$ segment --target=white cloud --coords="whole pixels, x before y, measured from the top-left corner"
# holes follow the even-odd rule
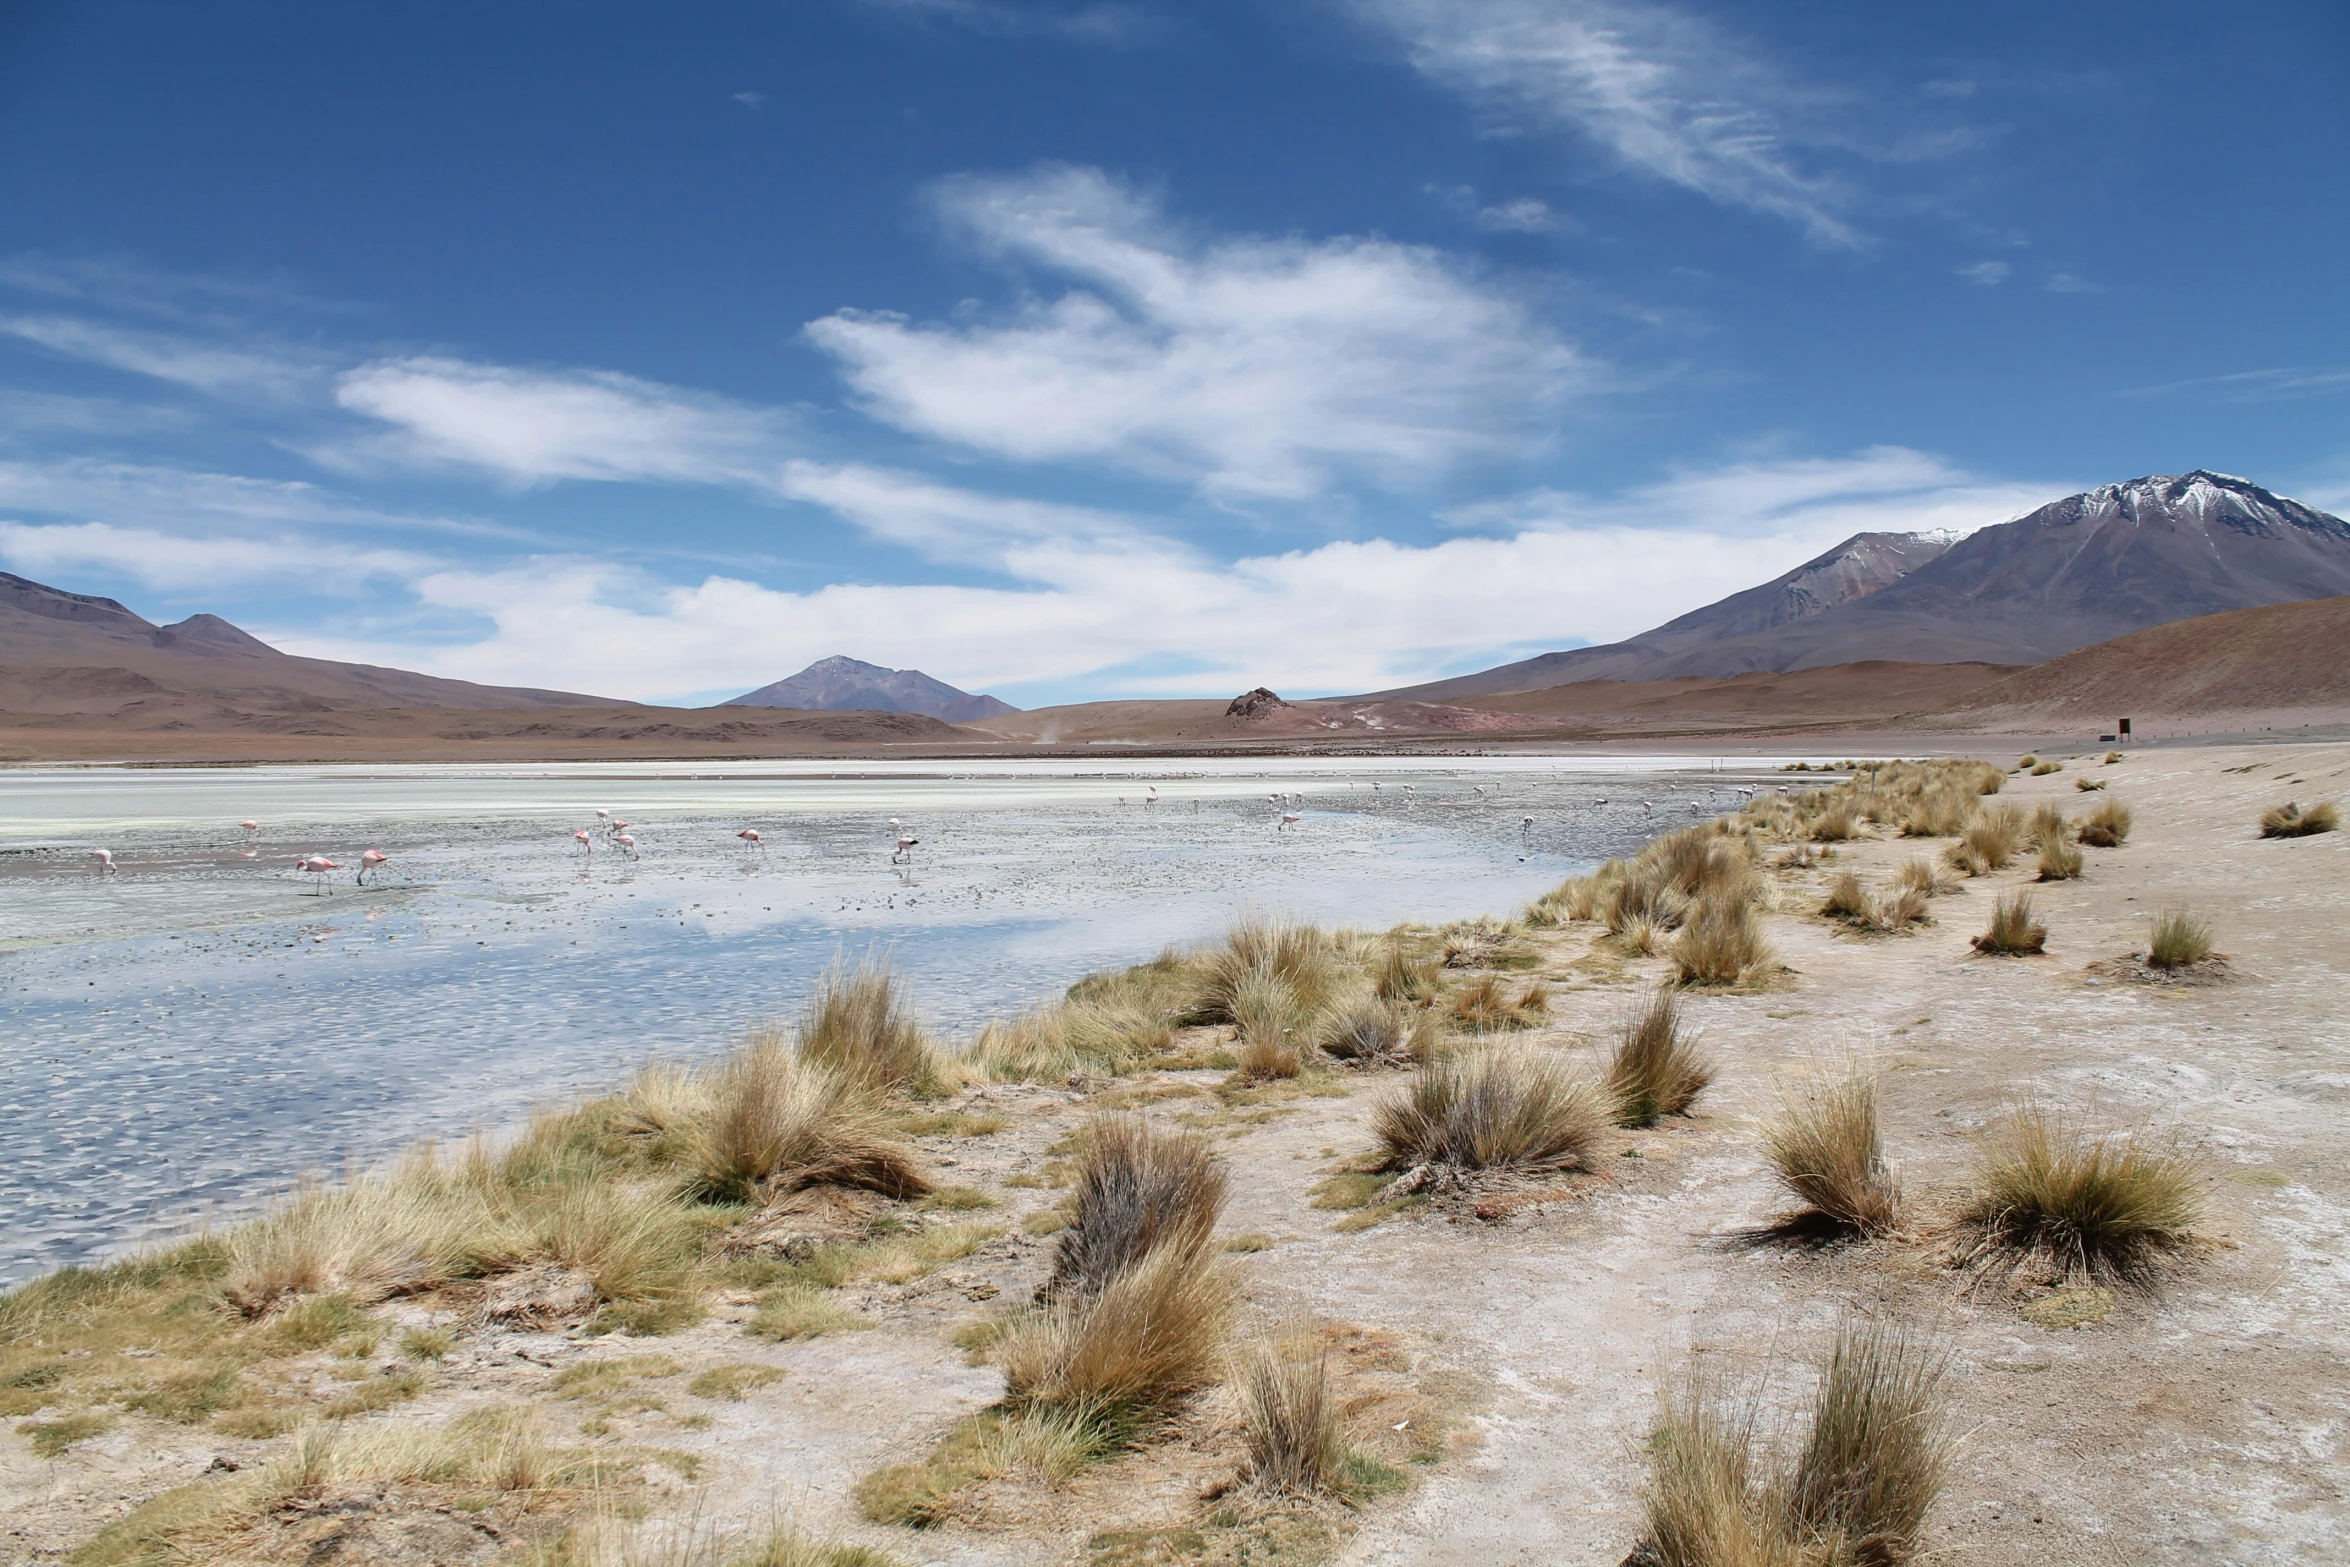
[[[680,587],[590,562],[549,560],[491,572],[443,571],[417,582],[429,608],[480,617],[489,633],[471,644],[428,650],[312,639],[301,651],[424,667],[437,674],[649,698],[747,690],[834,652],[926,671],[969,689],[1009,689],[1087,681],[1097,695],[1201,695],[1267,682],[1282,690],[1366,690],[1422,680],[1467,661],[1628,635],[1783,572],[1856,531],[1978,526],[2014,515],[2061,490],[1977,480],[1926,454],[1886,448],[1835,460],[1756,463],[1682,475],[1618,498],[1530,497],[1516,532],[1416,546],[1372,539],[1220,562],[1112,515],[1002,500],[879,469],[803,468],[789,481],[801,498],[830,506],[861,528],[954,558],[985,558],[1018,585],[836,585],[794,594],[723,576]],[[1156,661],[1182,673],[1134,674]]]
[[[1475,102],[1501,130],[1574,128],[1608,148],[1626,166],[1724,203],[1786,218],[1821,243],[1852,246],[1863,238],[1840,213],[1847,200],[1833,180],[1798,167],[1788,122],[1801,95],[1694,15],[1660,5],[1611,0],[1345,0],[1354,14],[1400,39],[1420,73]]]
[[[359,505],[330,490],[302,481],[266,480],[216,472],[58,456],[35,460],[0,461],[0,508],[111,521],[160,524],[169,529],[215,526],[223,522],[289,526],[379,527],[512,540],[532,538],[520,530],[470,520],[397,513]]]
[[[2011,263],[1999,260],[1987,260],[1954,269],[1956,275],[1982,286],[1996,286],[2007,280],[2013,271]]]
[[[1082,4],[1074,7],[1010,3],[1006,0],[863,0],[870,9],[915,21],[948,24],[986,37],[1043,37],[1111,47],[1129,47],[1153,40],[1169,30],[1169,22],[1142,5],[1119,3]]]
[[[785,447],[789,425],[783,414],[603,370],[543,372],[434,357],[377,360],[347,372],[336,382],[336,400],[342,407],[397,427],[400,434],[318,453],[322,460],[358,468],[385,461],[473,467],[525,486],[564,479],[769,484],[769,471]]]
[[[2063,294],[2086,294],[2101,293],[2105,291],[2103,285],[2082,278],[2073,273],[2060,271],[2052,274],[2043,285],[2049,292]]]
[[[373,578],[415,578],[438,564],[429,557],[397,550],[352,548],[340,542],[284,535],[264,537],[192,536],[98,522],[45,525],[0,520],[0,557],[21,572],[39,577],[72,570],[97,570],[131,577],[151,588],[180,590],[243,582],[268,582],[310,593],[354,593]]]
[[[842,312],[810,324],[809,337],[835,358],[871,413],[900,428],[1021,460],[1091,459],[1190,481],[1221,497],[1308,497],[1343,471],[1408,484],[1465,459],[1520,453],[1539,443],[1548,410],[1589,367],[1516,299],[1465,274],[1435,251],[1372,239],[1240,239],[1198,246],[1177,234],[1155,201],[1091,168],[1049,168],[1021,178],[957,180],[943,188],[939,205],[952,224],[988,253],[1075,281],[1055,299],[1030,301],[1004,324],[912,324],[898,316]]]
[[[0,316],[0,331],[67,356],[171,382],[214,395],[256,394],[272,398],[294,397],[314,382],[320,371],[316,364],[296,355],[230,347],[172,333],[118,327],[67,316]]]
[[[1503,203],[1481,208],[1476,215],[1478,226],[1489,232],[1545,233],[1554,231],[1562,226],[1560,216],[1544,202],[1534,198],[1519,198]]]

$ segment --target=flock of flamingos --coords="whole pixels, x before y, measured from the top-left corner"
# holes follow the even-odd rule
[[[570,837],[583,864],[595,855],[599,835],[609,851],[633,861],[640,857],[636,838],[628,831],[630,824],[605,808],[595,808],[596,828],[573,829]],[[292,866],[313,879],[314,890],[321,896],[329,892],[329,875],[345,868],[342,863],[320,854],[297,855]],[[1275,792],[1269,795],[1276,814],[1276,831],[1285,831],[1300,822],[1303,793]],[[908,864],[919,841],[896,816],[887,821],[895,836],[891,864]],[[385,851],[370,846],[359,855],[354,884],[365,887],[369,873],[379,871],[391,858]],[[246,818],[237,824],[247,837],[246,858],[257,858],[262,830],[258,821]],[[92,870],[101,876],[120,872],[111,851],[101,848],[91,851]],[[757,828],[745,827],[734,833],[748,851],[765,852],[764,838]],[[1161,801],[1155,784],[1150,784],[1141,804],[1155,808]],[[1529,815],[1521,818],[1521,834],[1530,833],[1536,819]],[[1400,791],[1408,797],[1416,794],[1415,785],[1401,784]],[[1638,802],[1644,812],[1654,811],[1654,802],[1644,799]],[[1487,796],[1487,785],[1474,785],[1473,792],[1481,798]],[[1691,801],[1690,813],[1702,813],[1703,805]],[[1116,796],[1119,806],[1130,804],[1127,795]],[[1606,806],[1608,798],[1600,795],[1591,803]],[[1373,779],[1368,787],[1376,793],[1383,785]],[[1756,792],[1749,786],[1735,791],[1744,796]]]

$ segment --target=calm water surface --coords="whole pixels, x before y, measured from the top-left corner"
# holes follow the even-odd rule
[[[138,1239],[241,1213],[304,1175],[371,1165],[414,1140],[515,1123],[532,1104],[610,1086],[651,1055],[690,1059],[718,1050],[747,1023],[795,1012],[813,977],[839,956],[886,950],[934,1026],[953,1036],[1054,993],[1084,973],[1215,934],[1246,910],[1373,927],[1507,910],[1592,862],[1731,801],[1730,788],[1770,770],[1716,773],[1704,759],[1517,758],[951,764],[828,763],[8,770],[0,778],[0,1283],[108,1253]],[[640,857],[632,861],[600,836],[584,856],[570,837],[603,807],[629,823]],[[291,864],[311,852],[342,862],[321,890]],[[351,872],[368,846],[392,857],[363,890]],[[895,865],[893,816],[922,842]],[[89,851],[103,846],[121,869],[94,872]]]

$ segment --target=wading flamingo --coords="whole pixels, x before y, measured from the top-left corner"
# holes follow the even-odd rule
[[[115,864],[111,852],[105,849],[92,850],[93,872],[102,875],[119,872]]]
[[[613,836],[613,841],[616,846],[625,852],[632,861],[639,859],[636,842],[633,836],[625,832],[616,832]]]
[[[897,837],[892,857],[892,862],[909,861],[912,848],[919,845],[920,839],[901,829]]]
[[[574,831],[572,835],[579,850],[583,856],[583,860],[592,858],[593,847],[592,840],[588,832],[582,828]]]
[[[761,835],[756,829],[746,828],[739,831],[736,836],[744,842],[747,847],[763,851],[763,840]]]
[[[1295,812],[1285,812],[1280,816],[1277,831],[1284,830],[1300,821],[1300,815]]]
[[[372,870],[377,870],[388,861],[388,857],[382,850],[371,848],[364,851],[360,858],[360,866],[357,875],[357,884],[364,887],[366,875]]]
[[[326,875],[340,868],[339,864],[321,855],[309,855],[297,859],[295,863],[298,869],[314,878],[314,885],[319,896],[327,892]]]

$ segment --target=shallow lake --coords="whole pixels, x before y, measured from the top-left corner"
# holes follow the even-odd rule
[[[1083,974],[1215,935],[1246,911],[1369,927],[1509,911],[1562,878],[1735,799],[1736,785],[1769,777],[1775,761],[1747,759],[1731,773],[1702,758],[1500,757],[980,763],[776,763],[0,770],[0,1284],[245,1211],[304,1176],[375,1164],[411,1141],[515,1124],[532,1105],[614,1085],[646,1058],[708,1055],[754,1021],[792,1016],[814,977],[836,959],[886,953],[932,1025],[951,1038],[1052,995]],[[628,824],[634,857],[602,830],[599,807]],[[365,848],[390,856],[362,889],[353,876]],[[293,864],[314,852],[342,867],[318,879]],[[893,859],[900,831],[920,843]]]

